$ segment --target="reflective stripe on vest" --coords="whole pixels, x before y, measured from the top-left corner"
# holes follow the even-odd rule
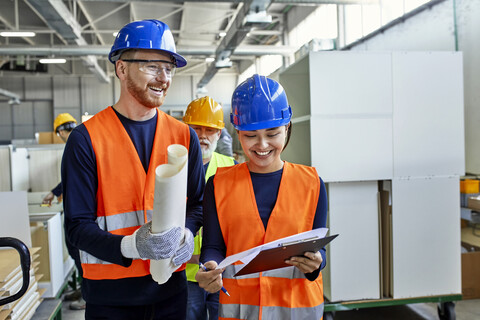
[[[206,182],[213,175],[214,175],[218,167],[226,167],[235,165],[234,159],[228,156],[223,155],[216,152],[213,152],[212,156],[209,163],[206,174]],[[193,282],[198,282],[195,280],[195,276],[198,271],[199,267],[195,264],[187,263],[186,272],[187,280]],[[194,241],[195,245],[194,250],[194,255],[199,255],[201,250],[202,237],[199,234],[195,236]]]
[[[315,216],[320,190],[320,180],[314,168],[285,162],[282,176],[275,206],[270,216],[266,231],[259,215],[249,170],[245,163],[228,168],[219,168],[214,178],[215,196],[218,218],[227,250],[226,255],[228,256],[280,238],[311,230]],[[323,310],[323,287],[321,273],[315,281],[310,281],[294,267],[290,267],[238,277],[234,277],[236,266],[232,266],[225,271],[223,278],[223,285],[230,292],[230,297],[220,293],[219,319],[321,319]]]
[[[84,124],[91,138],[97,169],[98,186],[97,191],[97,215],[96,222],[100,229],[116,235],[130,235],[143,224],[151,219],[153,208],[155,177],[155,170],[158,165],[167,163],[167,147],[172,144],[180,144],[189,149],[190,134],[188,126],[161,111],[157,110],[157,120],[156,129],[148,171],[146,173],[135,147],[128,134],[111,106],[98,113]],[[149,274],[149,260],[134,260],[129,268],[103,261],[81,250],[80,254],[84,277],[92,280],[115,279],[144,276]]]
[[[262,315],[262,320],[285,320],[290,319],[294,320],[313,319],[322,319],[324,310],[324,306],[322,303],[321,305],[309,308],[296,308],[274,307],[262,307],[261,313]],[[251,305],[225,304],[219,305],[222,315],[219,319],[225,318],[226,319],[236,319],[259,320],[260,307]]]

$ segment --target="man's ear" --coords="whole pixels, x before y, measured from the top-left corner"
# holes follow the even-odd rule
[[[115,70],[117,77],[119,77],[121,80],[126,74],[126,65],[123,61],[119,60],[115,62]]]

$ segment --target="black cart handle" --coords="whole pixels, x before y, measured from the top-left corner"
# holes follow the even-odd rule
[[[27,290],[29,286],[30,280],[30,268],[31,262],[30,257],[30,253],[26,245],[21,241],[15,238],[7,237],[2,237],[0,240],[0,247],[12,247],[17,250],[20,256],[20,259],[23,276],[23,283],[21,289],[15,294],[6,298],[0,299],[0,306],[7,304],[16,300],[23,296]]]

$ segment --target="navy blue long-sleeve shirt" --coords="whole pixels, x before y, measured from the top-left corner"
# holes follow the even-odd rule
[[[226,248],[218,218],[216,206],[213,180],[214,176],[211,176],[207,182],[203,202],[203,215],[204,223],[202,249],[200,259],[204,263],[208,261],[213,260],[219,263],[226,257]],[[266,230],[270,215],[275,205],[282,176],[283,169],[275,172],[262,174],[250,172],[256,201],[260,217]],[[327,215],[327,197],[324,182],[320,179],[321,186],[312,230],[313,229],[326,227]],[[320,250],[323,260],[319,270],[307,275],[308,279],[313,280],[318,276],[318,272],[326,266],[326,253],[324,248]]]
[[[65,226],[67,239],[74,247],[106,261],[126,267],[130,266],[133,260],[122,256],[120,244],[123,236],[114,235],[100,229],[96,223],[96,197],[98,185],[96,160],[89,133],[84,125],[80,125],[72,131],[67,142],[62,162],[62,179],[64,200]],[[82,283],[82,289],[85,300],[89,303],[111,305],[143,305],[157,302],[176,294],[186,286],[184,272],[175,272],[169,280],[164,285],[158,285],[150,276],[112,280],[94,280],[84,279]],[[194,235],[202,223],[202,200],[205,182],[201,151],[197,135],[190,129],[190,141],[188,159],[188,170],[186,226]],[[156,130],[157,114],[154,118],[144,121],[134,121],[116,113],[134,144],[144,168],[148,168],[151,153]],[[168,132],[157,132],[158,134],[171,134]],[[120,146],[118,157],[122,156]]]

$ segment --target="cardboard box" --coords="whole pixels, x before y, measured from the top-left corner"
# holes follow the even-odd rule
[[[480,212],[480,196],[475,196],[477,197],[469,197],[468,200],[467,207],[474,210],[479,210]]]
[[[461,258],[462,262],[462,290],[463,300],[470,299],[480,299],[480,251],[476,251],[474,252],[463,253]]]
[[[36,139],[38,143],[39,144],[53,144],[64,143],[64,142],[58,135],[53,132],[39,132],[35,133],[35,135]]]

